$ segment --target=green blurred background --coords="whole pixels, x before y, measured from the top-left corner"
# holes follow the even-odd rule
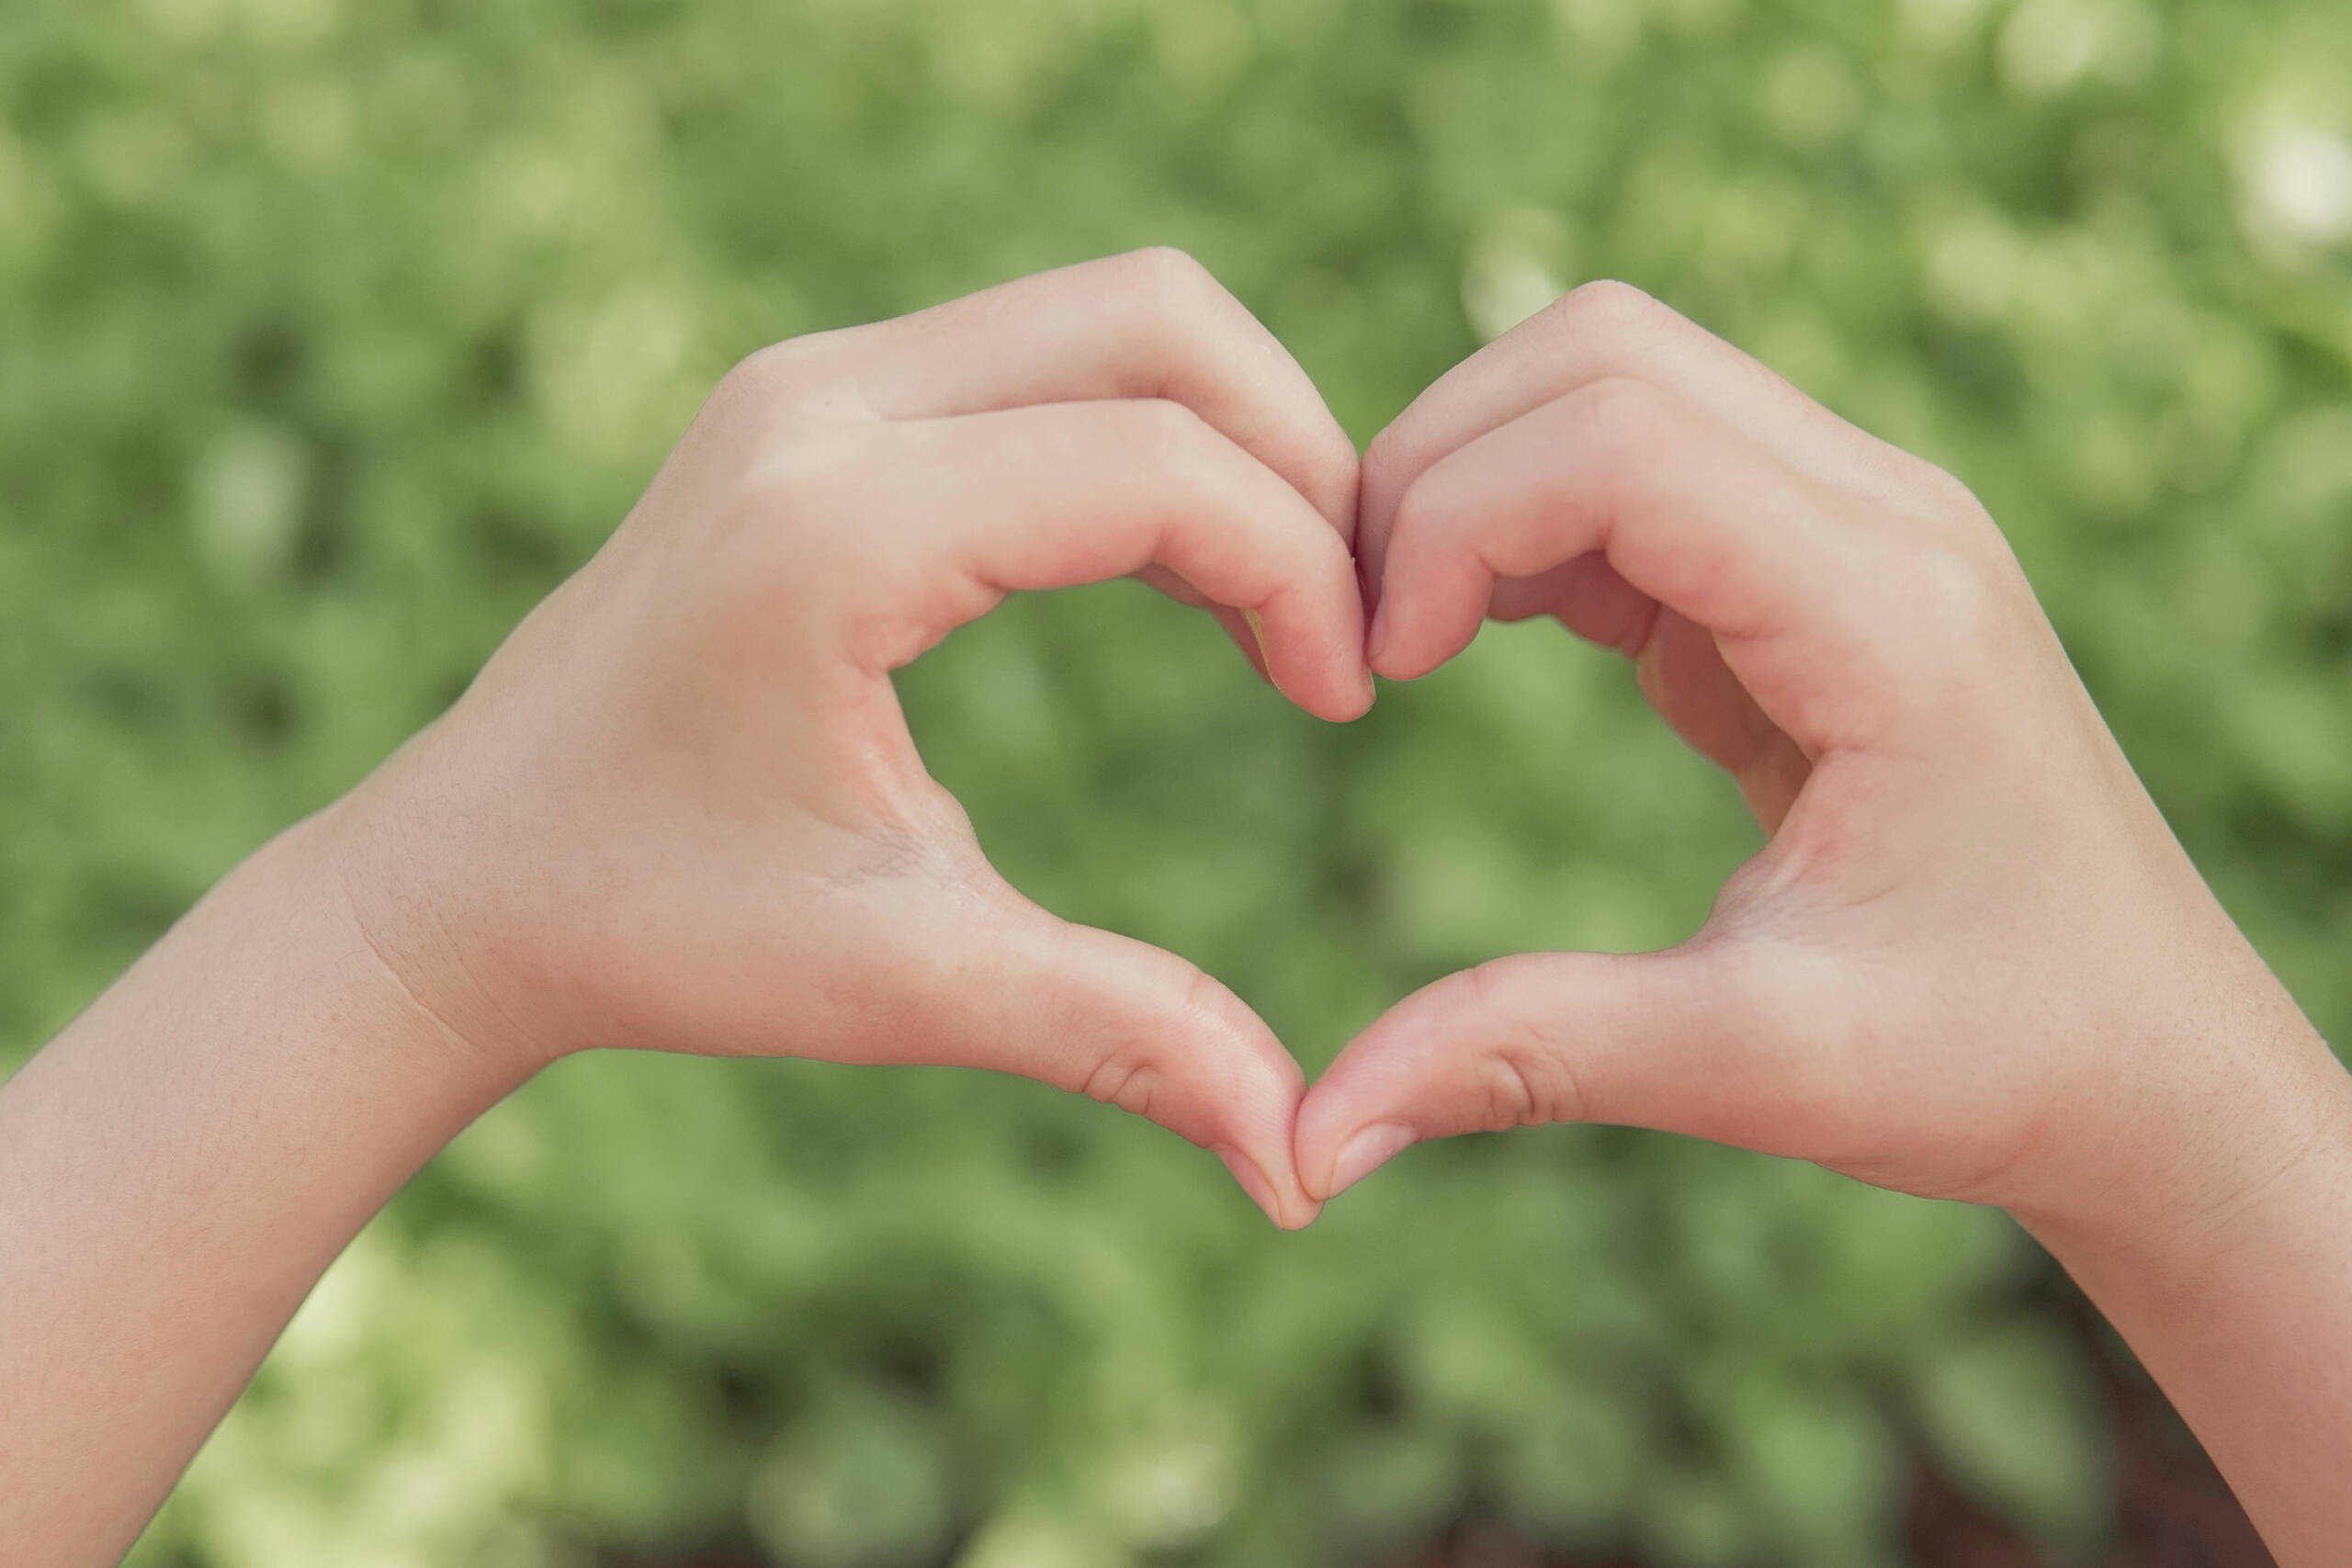
[[[1191,249],[1292,345],[1360,441],[1478,343],[1581,277],[1636,280],[1871,429],[1953,468],[2002,518],[2098,697],[2208,874],[2332,1038],[2352,1016],[2352,17],[2337,0],[8,0],[0,19],[0,1066],[22,1059],[240,855],[345,788],[450,699],[519,614],[598,545],[725,367],[767,340],[904,311],[1023,272],[1153,242]],[[1215,1163],[1148,1125],[1012,1079],[605,1055],[562,1064],[458,1140],[334,1269],[141,1549],[153,1565],[556,1565],[682,1542],[735,1543],[787,1568],[1107,1568],[1376,1562],[1475,1513],[1553,1546],[1629,1546],[1667,1565],[1893,1563],[1912,1454],[2056,1549],[2092,1548],[2113,1523],[2089,1355],[2036,1301],[2037,1256],[2000,1214],[1884,1195],[1808,1168],[1619,1129],[1555,1129],[1417,1149],[1296,1237],[1269,1230]],[[1343,729],[1306,718],[1258,684],[1209,623],[1125,584],[1016,602],[923,660],[901,682],[920,742],[1012,879],[1057,910],[1167,944],[1232,983],[1315,1069],[1391,998],[1449,968],[1524,946],[1654,947],[1686,935],[1756,837],[1733,792],[1648,718],[1623,668],[1549,626],[1491,628],[1464,658]]]

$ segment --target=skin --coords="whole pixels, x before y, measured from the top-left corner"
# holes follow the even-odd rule
[[[994,1067],[1118,1103],[1217,1152],[1278,1224],[1301,1226],[1316,1213],[1290,1163],[1301,1070],[1249,1009],[1191,964],[1156,948],[1060,920],[1021,897],[989,867],[957,804],[924,773],[888,675],[1010,592],[1136,574],[1216,614],[1274,684],[1322,717],[1352,719],[1372,701],[1353,559],[1356,453],[1291,356],[1194,263],[1148,252],[1016,283],[905,319],[780,344],[730,373],[605,548],[524,621],[458,704],[345,798],[261,850],[0,1091],[0,1558],[57,1565],[109,1563],[127,1549],[323,1269],[403,1180],[471,1119],[558,1056],[599,1045]]]
[[[318,1276],[371,1213],[469,1120],[559,1056],[600,1045],[994,1067],[1121,1103],[1217,1152],[1271,1216],[1289,1227],[1410,1140],[1554,1119],[1631,1122],[1811,1159],[1885,1186],[2007,1205],[2076,1273],[2175,1396],[2287,1564],[2321,1563],[2352,1523],[2335,1480],[2352,1447],[2346,1359],[2312,1349],[2352,1343],[2352,1084],[2203,887],[2100,723],[1995,527],[1953,480],[1839,423],[1745,357],[1620,285],[1583,289],[1446,377],[1382,436],[1362,464],[1295,363],[1195,265],[1148,252],[1030,279],[896,321],[780,344],[729,375],[606,548],[525,621],[460,702],[351,794],[242,865],[0,1093],[0,1540],[41,1563],[106,1563],[124,1551]],[[1347,720],[1370,705],[1371,670],[1409,679],[1459,652],[1485,617],[1548,615],[1628,654],[1668,722],[1736,776],[1771,836],[1694,940],[1665,954],[1522,954],[1438,983],[1376,1021],[1313,1089],[1249,1009],[1180,958],[1040,911],[999,879],[909,741],[888,675],[1010,592],[1124,575],[1210,608],[1268,679],[1314,714]]]
[[[1661,954],[1518,954],[1443,979],[1401,1002],[1355,1039],[1308,1094],[1297,1125],[1298,1165],[1310,1193],[1328,1200],[1412,1141],[1560,1120],[1637,1124],[1801,1158],[1904,1192],[2006,1206],[2060,1258],[2123,1333],[2208,1446],[2282,1564],[2334,1562],[2352,1533],[2352,1081],[2215,901],[2115,745],[1993,522],[1956,480],[1834,417],[1759,365],[1623,284],[1575,292],[1442,378],[1374,442],[1363,463],[1359,552],[1376,599],[1369,652],[1379,675],[1417,678],[1461,651],[1485,619],[1548,615],[1632,659],[1651,705],[1690,744],[1736,777],[1770,842],[1729,879],[1701,932]]]

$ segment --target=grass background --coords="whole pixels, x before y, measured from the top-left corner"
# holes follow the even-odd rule
[[[0,1064],[27,1055],[243,852],[346,786],[449,700],[518,615],[598,545],[726,365],[767,340],[910,310],[1025,271],[1153,242],[1197,254],[1294,348],[1360,441],[1482,340],[1570,282],[1611,274],[1647,287],[1867,426],[1953,468],[2000,516],[2124,744],[2223,897],[2334,1039],[2352,1015],[2352,15],[2324,0],[18,0],[0,12]],[[2030,1301],[2036,1255],[1999,1214],[1883,1195],[1811,1168],[1645,1134],[1565,1127],[1415,1150],[1299,1237],[1272,1234],[1212,1163],[1151,1127],[1011,1079],[606,1055],[564,1063],[460,1138],[337,1264],[140,1550],[177,1568],[570,1564],[625,1546],[732,1541],[788,1568],[1218,1568],[1377,1560],[1472,1512],[1557,1545],[1631,1545],[1666,1564],[1886,1564],[1911,1451],[2057,1550],[2091,1550],[2110,1527],[2100,1428],[2082,1353]],[[1623,669],[1549,626],[1503,627],[1352,728],[1322,727],[1261,688],[1206,621],[1123,584],[1016,602],[927,657],[901,682],[920,743],[1012,880],[1059,911],[1171,946],[1229,981],[1316,1069],[1389,998],[1455,965],[1527,946],[1656,947],[1686,935],[1756,837],[1731,791],[1647,717]]]

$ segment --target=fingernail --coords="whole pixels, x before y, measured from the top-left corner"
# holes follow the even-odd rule
[[[1376,661],[1384,648],[1386,639],[1388,613],[1385,596],[1375,607],[1366,642],[1366,664]]]
[[[1244,607],[1239,612],[1251,636],[1256,650],[1258,666],[1262,678],[1271,685],[1274,684],[1270,661],[1267,655],[1264,628],[1261,615],[1256,610]]]
[[[1347,1141],[1335,1162],[1328,1197],[1335,1197],[1418,1140],[1412,1128],[1401,1123],[1383,1122],[1363,1128]]]
[[[1282,1223],[1279,1206],[1273,1186],[1255,1162],[1229,1146],[1217,1145],[1214,1150],[1243,1190],[1279,1226]]]

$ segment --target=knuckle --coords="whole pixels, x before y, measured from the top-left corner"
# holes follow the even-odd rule
[[[853,559],[857,529],[846,525],[860,506],[862,455],[842,442],[798,440],[776,444],[751,464],[717,515],[717,564],[721,581],[765,598],[783,592],[797,599],[833,592],[842,576],[861,570]]]
[[[1166,243],[1118,257],[1109,273],[1114,311],[1127,318],[1125,331],[1152,360],[1177,360],[1204,324],[1233,306],[1224,288],[1198,260]]]
[[[1131,1055],[1120,1052],[1105,1057],[1091,1071],[1081,1089],[1087,1097],[1100,1103],[1111,1104],[1137,1115],[1148,1115],[1159,1089],[1159,1074],[1154,1066]]]
[[[1610,376],[1592,381],[1570,395],[1574,419],[1604,460],[1638,460],[1654,454],[1665,439],[1672,409],[1668,395],[1649,383],[1632,377]]]
[[[1118,405],[1115,416],[1120,422],[1122,437],[1133,460],[1157,469],[1184,469],[1199,461],[1205,425],[1200,416],[1183,403],[1169,398],[1136,399]]]
[[[1585,283],[1561,296],[1548,310],[1554,321],[1563,330],[1577,335],[1612,338],[1631,336],[1653,330],[1672,314],[1661,302],[1635,286],[1615,279],[1600,279]]]
[[[1442,497],[1434,484],[1417,480],[1407,487],[1397,498],[1393,510],[1389,533],[1389,548],[1393,556],[1400,541],[1434,539],[1442,527],[1446,510]]]
[[[1547,1093],[1544,1077],[1525,1052],[1510,1046],[1494,1046],[1481,1062],[1483,1108],[1482,1130],[1494,1131],[1542,1124],[1553,1119],[1545,1111]]]
[[[1974,528],[1997,531],[1989,513],[1973,489],[1951,472],[1926,460],[1905,454],[1911,468],[1911,476],[1932,514]]]
[[[1882,441],[1876,443],[1878,460],[1873,468],[1883,498],[1908,520],[1961,538],[1995,543],[2006,552],[2006,540],[1993,517],[1973,488],[1947,469],[1923,457]]]
[[[1485,1131],[1584,1121],[1584,1105],[1576,1083],[1555,1054],[1524,1042],[1509,1042],[1491,1046],[1481,1062]]]
[[[718,389],[721,396],[741,399],[756,396],[773,387],[787,368],[786,344],[774,344],[756,349],[737,361],[720,378]]]
[[[818,362],[825,355],[831,333],[806,335],[785,340],[756,349],[733,365],[720,380],[720,392],[737,401],[768,402],[796,395],[812,379]]]
[[[1361,459],[1358,471],[1362,495],[1368,497],[1379,494],[1395,494],[1400,485],[1406,485],[1429,465],[1412,436],[1408,422],[1402,419],[1386,426],[1371,440]]]
[[[1478,1058],[1479,1089],[1483,1100],[1484,1126],[1489,1131],[1584,1120],[1589,1107],[1576,1074],[1546,1031],[1518,1013],[1495,992],[1495,966],[1483,964],[1464,976],[1471,1004],[1494,1028],[1494,1038]]]
[[[1125,329],[1154,357],[1173,358],[1204,328],[1230,319],[1239,307],[1206,267],[1182,250],[1160,245],[1114,257],[1104,276],[1114,311],[1128,318]]]
[[[775,443],[758,455],[747,469],[730,514],[738,525],[773,534],[776,520],[818,523],[836,514],[849,503],[855,482],[854,456],[841,441],[793,440]]]
[[[1908,578],[1906,612],[1913,624],[1932,629],[1938,642],[1947,646],[1984,647],[2008,635],[2006,592],[1995,561],[1982,541],[1972,536],[1937,535],[1915,544],[1916,554]]]
[[[1136,250],[1116,259],[1126,276],[1121,281],[1154,303],[1162,306],[1189,306],[1225,292],[1206,267],[1188,253],[1175,246],[1159,245]]]

